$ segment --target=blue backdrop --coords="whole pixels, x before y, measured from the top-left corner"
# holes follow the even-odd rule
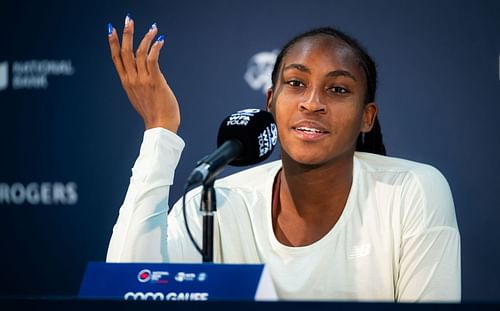
[[[181,105],[182,123],[179,133],[187,142],[172,191],[172,198],[179,198],[184,181],[198,159],[214,150],[217,129],[222,119],[237,109],[264,106],[265,99],[263,91],[252,89],[244,77],[252,57],[262,52],[269,56],[295,34],[316,26],[336,26],[359,39],[378,63],[380,83],[377,99],[388,154],[435,165],[447,178],[453,192],[462,239],[463,301],[500,301],[500,234],[497,229],[500,212],[500,166],[497,157],[500,151],[499,127],[500,113],[500,1],[399,1],[395,0],[375,1],[283,1],[117,1],[22,1],[4,1],[0,6],[0,213],[0,282],[0,296],[76,296],[87,261],[104,261],[113,225],[127,188],[131,168],[138,153],[143,131],[142,121],[127,101],[109,56],[106,24],[111,21],[121,33],[126,12],[134,13],[137,42],[153,21],[167,38],[160,59],[161,66]],[[224,174],[235,171],[229,167]]]

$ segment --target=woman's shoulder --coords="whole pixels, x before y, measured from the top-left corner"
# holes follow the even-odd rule
[[[355,152],[355,160],[357,163],[359,168],[363,173],[372,175],[376,178],[380,178],[394,181],[404,179],[408,181],[419,181],[425,183],[431,181],[447,184],[447,180],[439,169],[431,164],[419,162],[402,158],[362,152]]]
[[[381,193],[387,193],[388,188],[399,194],[399,200],[403,217],[408,223],[412,219],[416,227],[414,231],[421,231],[425,228],[439,226],[445,226],[456,227],[456,219],[452,194],[448,181],[439,169],[429,164],[393,157],[384,156],[366,153],[356,153],[356,158],[360,169],[360,173],[364,178],[369,180],[368,183],[375,186],[377,189],[381,188]]]

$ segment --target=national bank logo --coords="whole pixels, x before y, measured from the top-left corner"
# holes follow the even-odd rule
[[[8,81],[9,76],[8,67],[8,62],[5,61],[0,63],[0,91],[3,90],[4,90],[8,87],[9,79]]]
[[[72,64],[71,60],[47,60],[49,59],[37,60],[31,60],[13,61],[10,65],[8,61],[0,62],[0,91],[7,89],[10,86],[13,90],[32,89],[45,89],[49,87],[49,76],[71,76],[74,74],[75,70]]]
[[[265,94],[272,84],[271,77],[272,72],[279,50],[274,50],[270,52],[268,51],[259,52],[252,56],[248,62],[247,69],[244,75],[244,79],[253,90],[259,90]]]
[[[144,269],[140,271],[139,272],[137,276],[137,280],[142,283],[168,284],[168,280],[169,272],[165,271],[152,271],[148,269]]]

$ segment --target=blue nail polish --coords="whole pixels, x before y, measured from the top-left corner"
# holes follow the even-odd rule
[[[108,36],[111,36],[113,32],[113,27],[111,23],[108,23]]]
[[[160,42],[164,41],[164,35],[160,35],[157,39],[157,40],[155,41]]]
[[[150,27],[149,31],[151,31],[157,28],[157,24],[155,21]]]
[[[129,12],[126,16],[125,21],[125,26],[127,26],[129,22],[133,20],[132,14],[130,13]]]

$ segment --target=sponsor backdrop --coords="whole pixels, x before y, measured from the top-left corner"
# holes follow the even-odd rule
[[[107,23],[111,22],[121,32],[125,15],[131,11],[136,22],[136,43],[154,21],[167,39],[160,58],[161,66],[181,104],[182,122],[179,134],[188,142],[177,172],[171,201],[180,197],[185,178],[200,158],[215,149],[217,129],[222,119],[238,109],[264,107],[267,78],[277,51],[292,35],[313,27],[327,25],[336,26],[360,40],[378,63],[380,82],[378,97],[381,124],[389,154],[431,164],[439,168],[448,179],[453,191],[462,240],[463,294],[464,301],[500,301],[500,236],[498,232],[500,175],[499,155],[500,77],[500,1],[336,1],[123,1],[44,1],[2,2],[0,12],[1,47],[0,52],[0,267],[0,296],[76,296],[87,262],[104,261],[111,232],[127,188],[132,166],[138,153],[143,131],[142,121],[128,102],[112,65],[107,44]],[[223,174],[234,172],[236,168],[227,168]],[[280,152],[276,150],[271,159],[276,159]]]

